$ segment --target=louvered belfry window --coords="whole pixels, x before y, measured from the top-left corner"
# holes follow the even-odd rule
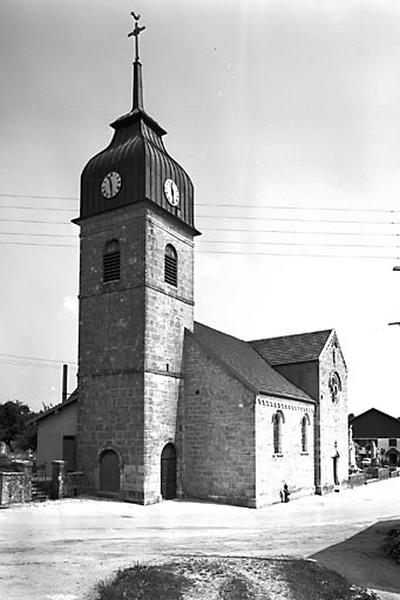
[[[118,281],[120,278],[120,248],[118,240],[113,239],[106,243],[103,259],[103,282],[105,283],[114,281]]]
[[[165,249],[164,260],[164,281],[169,284],[173,286],[177,287],[177,269],[178,265],[177,254],[175,249],[172,245],[168,244]]]

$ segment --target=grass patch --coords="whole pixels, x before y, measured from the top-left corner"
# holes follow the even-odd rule
[[[286,560],[270,559],[226,558],[188,558],[164,564],[147,566],[140,564],[118,571],[115,577],[107,582],[102,582],[96,586],[94,600],[377,600],[377,596],[373,593],[349,584],[341,575],[326,569],[311,561],[291,559]]]
[[[392,528],[387,534],[385,548],[384,546],[385,551],[396,563],[400,564],[400,528]]]

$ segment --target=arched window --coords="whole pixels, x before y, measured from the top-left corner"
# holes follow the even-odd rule
[[[107,242],[105,246],[103,257],[103,282],[105,283],[120,280],[120,246],[118,240],[113,239]]]
[[[308,415],[304,415],[302,419],[301,420],[301,452],[304,453],[308,453],[308,426],[310,423]]]
[[[329,382],[329,388],[331,396],[332,402],[337,403],[340,399],[342,388],[341,380],[337,372],[333,371],[330,375]]]
[[[173,286],[177,287],[177,269],[178,265],[177,254],[175,249],[170,243],[165,247],[164,262],[164,281],[169,284]]]
[[[274,454],[282,454],[282,424],[284,421],[283,413],[281,411],[277,411],[273,416],[272,420],[273,426],[273,438]]]

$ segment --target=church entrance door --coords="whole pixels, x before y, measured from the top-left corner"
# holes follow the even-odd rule
[[[334,483],[335,485],[339,485],[338,470],[338,462],[339,458],[340,457],[337,456],[333,457],[333,473]]]
[[[120,476],[119,459],[116,453],[112,450],[107,450],[100,456],[100,490],[107,492],[118,492],[120,488]]]
[[[172,499],[176,497],[176,452],[173,444],[169,443],[164,448],[161,455],[161,494],[163,499]]]

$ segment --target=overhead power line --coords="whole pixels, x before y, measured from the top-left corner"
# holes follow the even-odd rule
[[[8,245],[29,246],[48,247],[73,248],[78,249],[79,247],[78,245],[68,244],[61,244],[41,243],[29,242],[7,241],[0,241],[0,245]]]
[[[58,222],[59,221],[41,220],[17,219],[5,218],[4,218],[0,218],[0,222],[26,223],[33,224],[37,224],[58,225],[67,225],[72,224],[68,221],[64,221]]]
[[[400,233],[390,233],[386,232],[380,233],[358,232],[332,231],[314,231],[306,230],[294,231],[286,229],[266,229],[268,230],[250,229],[220,228],[205,227],[204,231],[226,232],[243,233],[263,233],[284,234],[305,235],[309,235],[352,236],[384,237],[399,237]]]
[[[255,209],[281,210],[312,211],[353,212],[391,213],[390,214],[400,213],[400,210],[388,209],[361,208],[339,207],[323,207],[307,206],[269,205],[232,204],[213,204],[196,202],[196,206],[201,206],[211,208],[232,208]]]
[[[0,235],[12,236],[16,236],[18,237],[22,236],[35,237],[41,237],[64,238],[70,238],[77,239],[78,237],[78,233],[77,235],[69,234],[60,234],[44,233],[28,232],[30,233],[24,232],[8,232],[0,231]]]
[[[219,220],[223,219],[249,221],[267,221],[290,222],[313,223],[349,224],[370,225],[383,225],[387,226],[400,225],[400,221],[374,221],[356,220],[316,219],[306,219],[294,217],[269,217],[247,216],[228,215],[224,216],[214,215],[197,215],[197,218],[202,219],[208,219]],[[72,224],[68,221],[37,220],[31,219],[0,218],[0,222],[28,223],[33,224],[62,225],[67,225]]]
[[[69,361],[65,361],[57,359],[44,358],[40,357],[24,356],[5,353],[0,353],[0,360],[19,360],[35,362],[57,366],[64,364],[67,364],[73,367],[77,367],[77,363]]]
[[[370,244],[353,244],[341,243],[337,244],[333,243],[315,242],[297,242],[275,241],[235,240],[209,240],[205,239],[200,241],[202,244],[249,245],[264,245],[280,247],[283,246],[308,247],[323,247],[346,248],[352,247],[355,248],[374,248],[391,249],[396,250],[400,248],[400,245]],[[43,247],[49,247],[72,248],[78,249],[79,248],[78,244],[59,244],[35,242],[23,241],[4,241],[0,240],[0,245],[36,246]]]
[[[76,197],[54,196],[48,195],[42,195],[20,194],[16,194],[0,193],[0,197],[17,198],[23,198],[28,199],[26,198],[39,199],[62,200],[67,200],[76,201],[79,199]]]
[[[252,234],[281,234],[288,235],[337,236],[341,236],[378,237],[400,237],[400,233],[379,232],[353,231],[329,231],[325,230],[321,231],[316,231],[303,229],[301,230],[279,229],[253,229],[235,228],[213,227],[202,227],[204,233],[209,232],[233,233]],[[0,235],[13,236],[41,237],[64,238],[69,238],[78,239],[79,233],[73,234],[46,233],[30,232],[12,232],[0,231]]]
[[[196,202],[196,206],[201,206],[211,208],[232,208],[255,209],[285,210],[308,211],[325,211],[346,212],[379,213],[400,214],[400,210],[395,209],[383,208],[349,207],[328,207],[322,206],[318,207],[310,205],[308,206],[285,205],[253,204],[245,204],[225,203],[215,204]],[[72,197],[44,195],[18,194],[14,194],[0,193],[0,197],[12,198],[62,200],[79,201],[79,197]],[[44,210],[74,210],[72,209],[65,209],[53,207],[32,207],[6,206],[2,205],[0,208],[18,208]]]
[[[268,241],[258,241],[250,240],[246,241],[236,240],[203,240],[203,243],[220,244],[228,244],[259,245],[288,246],[298,246],[321,247],[335,247],[339,248],[344,247],[367,248],[376,248],[399,249],[400,245],[363,244],[349,244],[343,243],[339,244],[318,242],[290,242]]]
[[[205,254],[234,254],[246,256],[262,255],[277,256],[290,256],[294,257],[301,256],[311,258],[330,258],[375,259],[385,259],[394,261],[400,260],[400,257],[395,255],[387,256],[357,255],[331,254],[323,254],[309,253],[305,254],[295,253],[270,252],[246,251],[236,251],[204,249],[198,250],[196,248],[196,253]],[[71,248],[78,249],[78,245],[56,244],[46,244],[23,242],[11,242],[0,242],[0,244],[9,245],[29,246],[48,247]],[[274,244],[276,247],[287,246],[296,246],[300,247],[313,246],[308,244],[302,244],[280,243],[278,242]],[[373,246],[369,246],[355,245],[353,247],[362,248],[375,247]],[[342,247],[346,247],[346,245],[327,245],[328,247],[333,246],[338,248]],[[320,244],[319,247],[324,248],[325,244]],[[389,245],[381,247],[390,249]]]
[[[23,206],[1,205],[0,203],[0,209],[24,210],[45,211],[68,212],[76,212],[76,208],[61,208],[53,207]]]
[[[351,220],[315,219],[305,219],[294,217],[269,217],[247,216],[243,216],[231,215],[227,216],[213,215],[197,215],[197,218],[212,219],[216,220],[219,219],[232,219],[264,221],[273,221],[313,223],[322,223],[345,224],[358,224],[381,225],[400,225],[400,222],[388,221],[373,221]]]
[[[345,259],[368,259],[389,260],[391,261],[396,260],[400,260],[400,256],[385,256],[363,255],[348,255],[326,254],[308,254],[304,253],[262,252],[242,252],[238,251],[206,250],[199,250],[198,253],[205,254],[221,254],[261,256],[280,256],[296,258],[300,257],[313,258],[322,258]]]
[[[10,365],[11,366],[26,367],[30,367],[48,369],[59,370],[62,363],[58,365],[46,364],[36,363],[32,361],[14,361],[11,359],[4,359],[0,358],[0,364]],[[76,367],[71,367],[74,368]]]

